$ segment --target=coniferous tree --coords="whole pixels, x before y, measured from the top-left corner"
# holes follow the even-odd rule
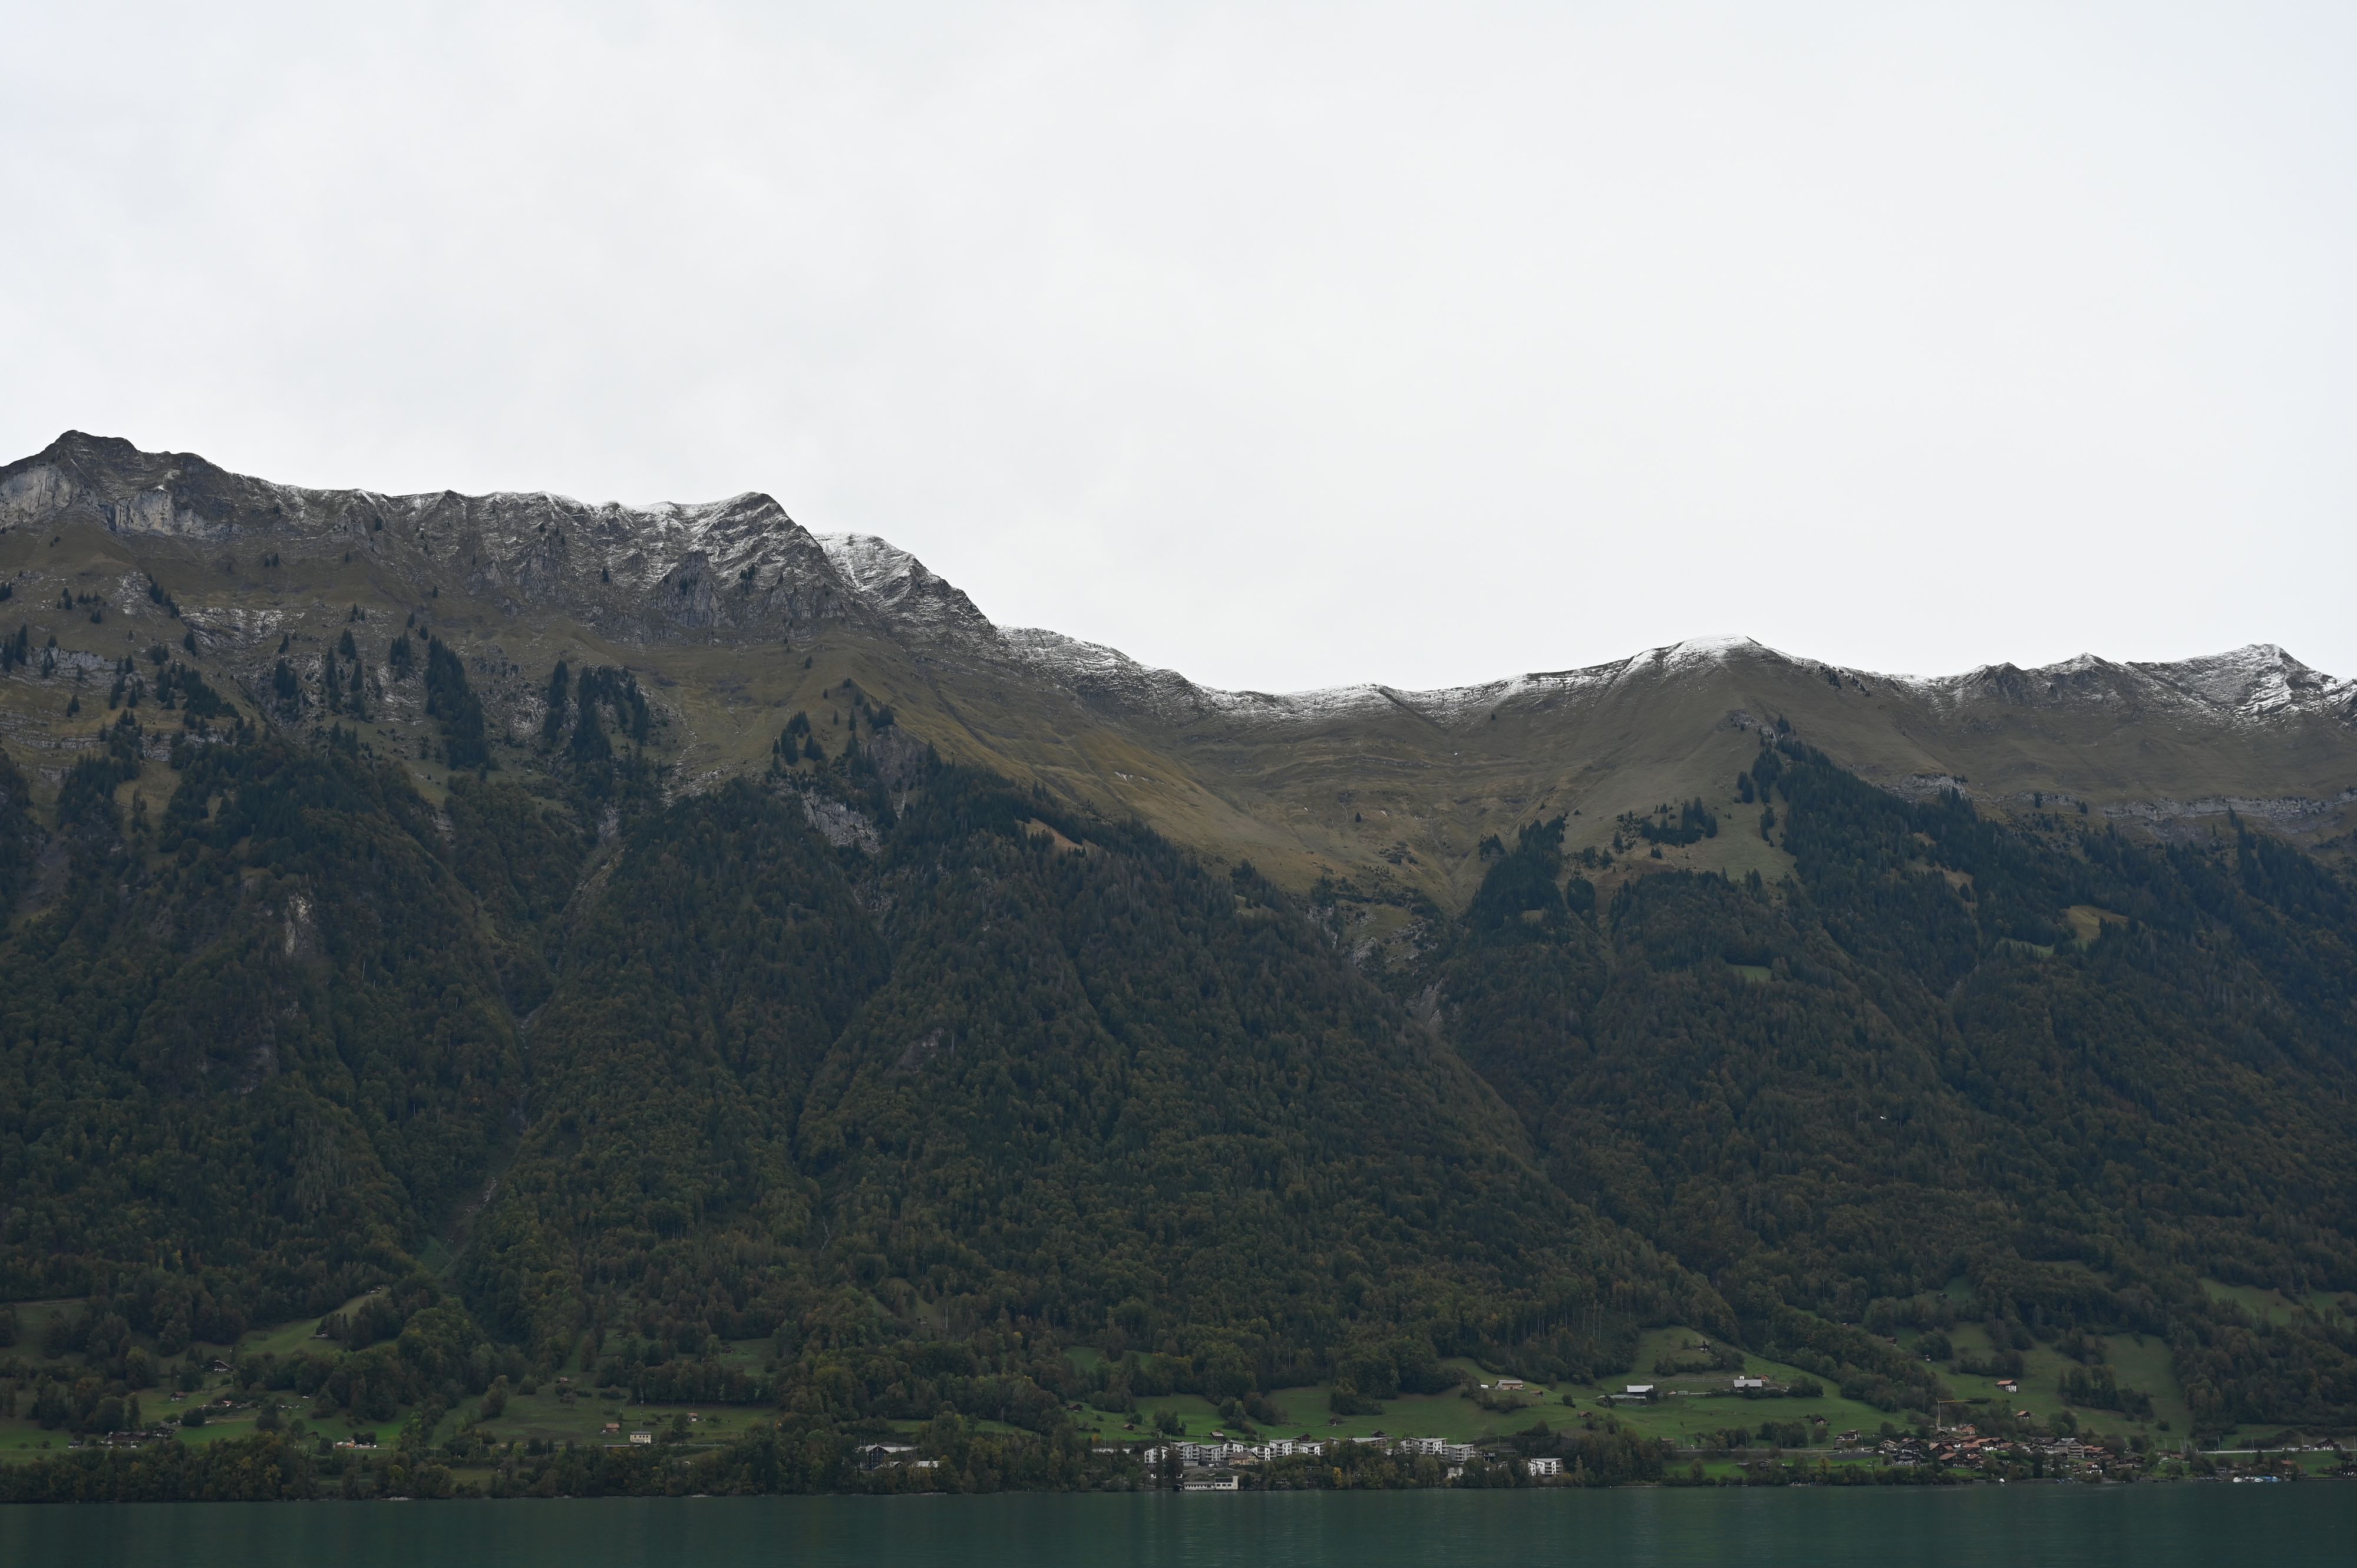
[[[440,720],[444,734],[446,757],[452,770],[474,770],[488,768],[491,759],[482,705],[469,686],[461,659],[438,638],[429,639],[425,676],[426,714]]]
[[[546,692],[546,712],[543,722],[542,734],[544,744],[553,746],[562,733],[565,722],[569,686],[569,671],[565,661],[560,658],[554,666]]]

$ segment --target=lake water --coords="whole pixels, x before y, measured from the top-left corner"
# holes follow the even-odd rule
[[[741,1564],[792,1564],[799,1568],[1445,1568],[1450,1564],[1596,1564],[1620,1568],[1728,1563],[1745,1568],[1989,1565],[2019,1568],[2265,1563],[2276,1568],[2357,1563],[2357,1484],[2040,1487],[1938,1489],[1779,1489],[1075,1496],[885,1498],[770,1498],[0,1508],[0,1563],[14,1568],[88,1568],[168,1563],[177,1568],[386,1568],[461,1563],[470,1568],[735,1568]]]

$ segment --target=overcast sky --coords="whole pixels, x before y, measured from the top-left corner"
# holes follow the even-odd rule
[[[1918,673],[2099,653],[2159,659],[2266,639],[2338,674],[2357,672],[2357,6],[2325,5],[1366,5],[74,6],[0,2],[0,457],[79,426],[290,481],[393,490],[528,489],[636,501],[767,490],[813,529],[876,532],[917,553],[1003,623],[1051,626],[1220,684],[1284,690],[1362,679],[1421,687],[1591,662],[1687,636],[1735,632],[1846,664]]]

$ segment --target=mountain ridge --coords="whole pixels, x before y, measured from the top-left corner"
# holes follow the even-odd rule
[[[2166,661],[2116,661],[2091,654],[2029,670],[2005,661],[1932,678],[1850,669],[1735,636],[1690,639],[1597,663],[1422,692],[1369,682],[1288,693],[1217,688],[1050,629],[998,626],[952,581],[878,535],[811,532],[759,490],[704,503],[587,503],[549,492],[384,494],[290,487],[231,473],[193,454],[144,453],[124,440],[72,433],[0,470],[0,559],[15,583],[85,593],[96,562],[63,574],[28,533],[84,524],[116,571],[105,598],[132,618],[156,582],[264,718],[278,658],[338,637],[329,603],[429,626],[473,661],[500,749],[543,722],[542,673],[559,658],[623,664],[649,676],[676,789],[694,789],[761,765],[775,729],[847,680],[947,755],[1106,810],[1133,813],[1218,859],[1252,858],[1294,886],[1332,876],[1460,904],[1479,877],[1478,842],[1536,812],[1568,812],[1573,848],[1608,846],[1621,814],[1701,794],[1716,808],[1752,733],[1792,725],[1861,775],[1903,792],[1958,789],[1994,810],[2035,810],[2052,798],[2141,832],[2195,831],[2232,811],[2319,843],[2349,832],[2357,779],[2357,682],[2318,672],[2271,643]],[[1781,869],[1773,857],[1717,851],[1687,849],[1686,862],[1734,871]],[[307,702],[271,722],[317,725],[322,709]],[[370,650],[371,689],[392,691]]]
[[[629,542],[656,532],[662,567],[645,580],[669,584],[690,557],[701,556],[724,572],[775,563],[759,559],[758,535],[767,531],[817,544],[842,587],[907,630],[1033,643],[1029,657],[1046,665],[1065,649],[1072,663],[1110,662],[1182,683],[1221,712],[1308,713],[1386,702],[1448,717],[1553,682],[1603,679],[1647,662],[1671,664],[1748,655],[1926,693],[1965,694],[1986,685],[2044,682],[2054,690],[2094,673],[2134,671],[2221,710],[2255,717],[2286,710],[2330,711],[2357,723],[2357,681],[2315,671],[2271,641],[2167,660],[2115,660],[2091,651],[2040,667],[1996,660],[1943,676],[1877,671],[1790,653],[1742,634],[1692,637],[1586,665],[1430,689],[1361,682],[1286,691],[1208,686],[1168,667],[1146,665],[1120,650],[1040,628],[1003,627],[925,562],[879,535],[856,532],[816,533],[802,527],[769,493],[751,489],[706,502],[590,502],[551,490],[398,493],[292,486],[224,470],[195,454],[144,452],[123,439],[68,431],[44,450],[0,467],[0,526],[30,522],[80,504],[93,504],[117,532],[226,536],[242,520],[206,515],[174,494],[174,486],[194,477],[206,495],[224,497],[249,512],[296,498],[295,529],[332,506],[331,531],[370,507],[427,519],[444,508],[485,516],[539,510],[542,526],[573,519],[613,519],[632,530]]]

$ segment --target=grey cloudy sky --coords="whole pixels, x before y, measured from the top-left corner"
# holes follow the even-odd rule
[[[1419,687],[1589,662],[1685,636],[1731,631],[1866,668],[1927,672],[2081,652],[2157,659],[2268,639],[2335,673],[2357,673],[2357,9],[2344,5],[1359,5],[74,6],[0,3],[0,453],[20,455],[76,426],[295,482],[690,499],[764,489],[812,528],[877,532],[920,553],[1003,623],[1048,625],[1222,684],[1282,690],[1364,678]]]

